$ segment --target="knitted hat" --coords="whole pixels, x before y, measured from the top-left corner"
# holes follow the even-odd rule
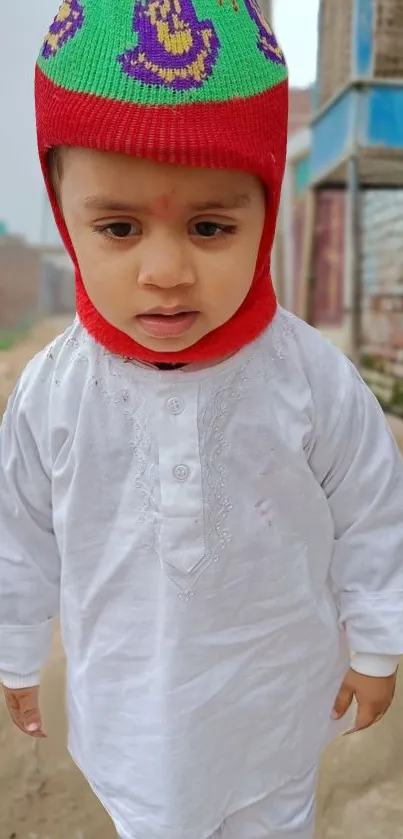
[[[36,103],[38,144],[42,167],[59,230],[76,267],[78,316],[92,336],[112,352],[146,361],[188,362],[210,360],[235,351],[258,336],[274,317],[276,302],[270,276],[270,262],[286,154],[288,102],[287,72],[284,59],[271,28],[263,16],[257,0],[64,0],[46,37],[36,68]],[[160,162],[246,171],[259,177],[267,187],[266,219],[253,284],[242,306],[232,319],[190,348],[176,353],[157,353],[146,349],[108,323],[97,311],[86,293],[75,254],[48,177],[47,152],[53,147],[70,145],[134,155]]]

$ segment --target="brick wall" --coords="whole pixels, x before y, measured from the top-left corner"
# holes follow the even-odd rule
[[[289,136],[291,136],[301,129],[306,127],[309,123],[312,112],[312,92],[310,88],[290,88],[289,95]]]
[[[374,68],[375,76],[401,79],[403,75],[403,52],[402,48],[403,38],[403,5],[402,0],[376,0],[376,18],[374,52]]]
[[[363,271],[363,371],[366,379],[384,406],[396,415],[403,417],[403,190],[368,192],[363,198],[363,236],[362,249]]]
[[[44,315],[48,316],[69,314],[75,312],[75,287],[74,272],[72,266],[69,261],[62,259],[54,259],[44,258],[43,263],[41,305]]]
[[[320,21],[319,41],[320,45],[319,70],[319,85],[318,89],[319,101],[319,106],[324,105],[347,83],[351,75],[352,31],[353,7],[353,0],[323,0],[322,13]]]
[[[31,323],[37,317],[39,302],[39,294],[41,270],[40,256],[35,249],[28,246],[21,240],[11,237],[0,238],[0,329],[11,330],[22,328]]]
[[[320,44],[319,71],[319,106],[324,105],[347,83],[351,76],[351,58],[353,47],[353,9],[358,0],[322,0],[322,14],[320,20],[319,40]],[[380,78],[401,78],[403,74],[403,0],[373,0],[375,12],[374,65],[374,76]]]

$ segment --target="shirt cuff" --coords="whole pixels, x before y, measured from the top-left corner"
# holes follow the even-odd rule
[[[38,671],[31,674],[23,675],[17,675],[0,671],[0,682],[5,688],[17,690],[39,686],[40,682],[40,674]]]
[[[399,660],[398,656],[378,654],[354,653],[351,660],[351,666],[354,671],[363,675],[374,677],[387,677],[394,674],[398,668]]]

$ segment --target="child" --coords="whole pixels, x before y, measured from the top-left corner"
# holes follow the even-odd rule
[[[403,483],[401,462],[379,407],[350,363],[308,326],[277,307],[268,269],[286,155],[287,85],[284,57],[255,0],[65,0],[47,36],[37,67],[36,95],[39,154],[58,226],[76,267],[78,317],[73,326],[28,365],[10,401],[1,433],[0,510],[0,670],[10,711],[15,723],[34,736],[43,736],[38,703],[39,673],[45,663],[59,606],[68,670],[69,747],[74,758],[112,818],[122,839],[313,839],[317,766],[324,745],[347,725],[343,717],[355,695],[358,705],[357,729],[367,727],[383,715],[393,698],[397,656],[403,652]]]

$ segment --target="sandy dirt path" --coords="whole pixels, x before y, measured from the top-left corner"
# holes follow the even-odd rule
[[[60,639],[57,634],[42,686],[42,707],[49,740],[37,743],[23,736],[9,724],[4,705],[0,700],[0,839],[116,839],[114,830],[107,816],[67,754],[64,703],[65,667]],[[403,685],[401,680],[395,705],[385,720],[366,734],[341,739],[330,748],[324,757],[319,793],[319,811],[317,839],[403,839]],[[67,325],[64,320],[53,320],[41,325],[23,344],[7,353],[0,353],[0,413],[4,408],[6,399],[27,360]],[[394,421],[393,429],[403,442],[402,425]]]

